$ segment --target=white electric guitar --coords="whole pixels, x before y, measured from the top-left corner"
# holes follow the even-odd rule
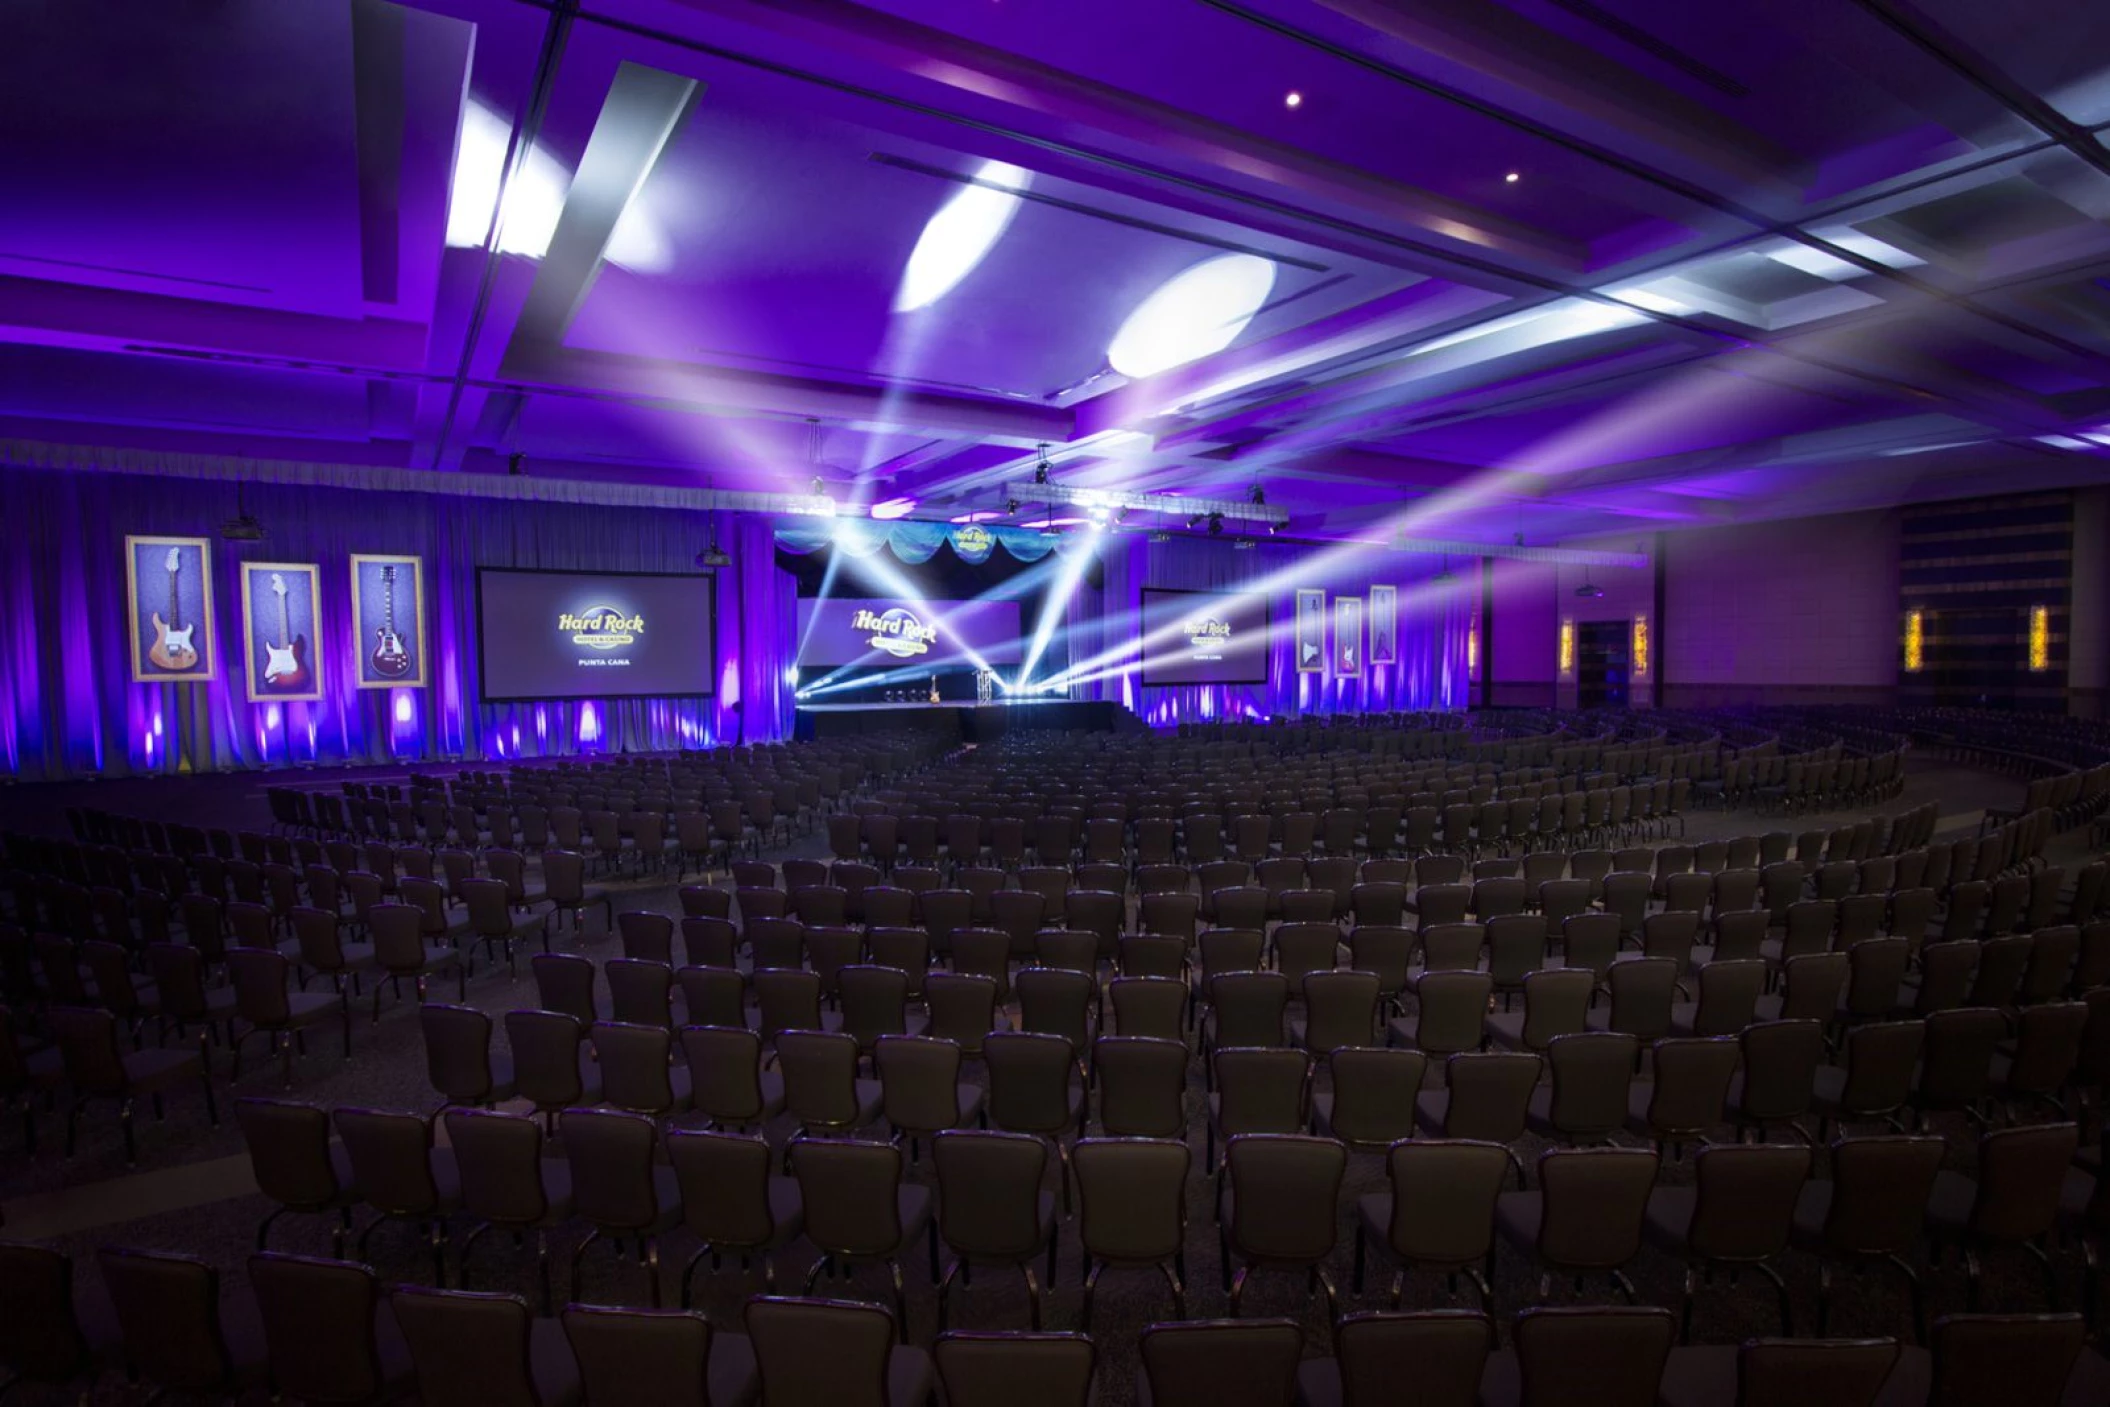
[[[270,588],[278,597],[281,620],[281,637],[286,643],[281,646],[265,641],[266,662],[264,677],[267,686],[289,692],[305,688],[310,680],[303,661],[306,651],[305,637],[292,635],[287,600],[288,589],[281,574],[273,572],[270,579]]]

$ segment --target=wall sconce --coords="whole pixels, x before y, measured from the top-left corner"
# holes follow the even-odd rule
[[[2043,672],[2050,667],[2050,633],[2049,610],[2047,606],[2038,605],[2030,608],[2029,616],[2027,650],[2028,669],[2032,672]]]
[[[1905,613],[1903,636],[1903,667],[1906,673],[1919,673],[1924,667],[1924,611],[1912,608]]]
[[[1648,620],[1645,615],[1638,615],[1633,619],[1631,634],[1631,671],[1634,676],[1645,676],[1650,672],[1651,640]]]
[[[1572,673],[1575,663],[1575,627],[1573,619],[1561,621],[1558,637],[1558,670],[1563,676]]]
[[[1469,678],[1478,679],[1480,667],[1480,638],[1478,625],[1469,626],[1466,642],[1466,658]]]

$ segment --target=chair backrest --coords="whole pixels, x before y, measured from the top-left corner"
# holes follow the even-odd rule
[[[1051,1333],[975,1333],[953,1332],[939,1335],[931,1354],[949,1407],[1089,1407],[1097,1356],[1091,1339],[1081,1334]]]
[[[1493,1325],[1486,1315],[1471,1311],[1447,1309],[1406,1312],[1373,1312],[1345,1315],[1335,1330],[1335,1344],[1343,1407],[1474,1407],[1493,1338]]]
[[[898,1200],[903,1164],[902,1151],[890,1144],[840,1139],[800,1138],[791,1147],[791,1163],[800,1187],[807,1239],[825,1253],[846,1256],[892,1255],[903,1239]]]
[[[541,1009],[562,1012],[573,1017],[585,1025],[591,1025],[598,1017],[595,989],[599,970],[591,960],[575,954],[536,954],[529,965],[537,986],[537,1004]]]
[[[1549,1111],[1552,1124],[1568,1137],[1603,1137],[1623,1126],[1628,1112],[1628,1096],[1639,1048],[1638,1039],[1626,1033],[1590,1031],[1554,1036],[1546,1048],[1552,1083]]]
[[[670,1129],[666,1137],[667,1155],[678,1181],[685,1224],[703,1243],[727,1249],[768,1246],[774,1240],[778,1224],[770,1191],[770,1175],[776,1159],[763,1137],[711,1130]]]
[[[1823,1231],[1824,1243],[1835,1252],[1852,1255],[1903,1254],[1918,1242],[1923,1228],[1927,1205],[1947,1150],[1941,1136],[1880,1135],[1836,1140],[1831,1146],[1832,1194]]]
[[[2003,1241],[2026,1241],[2049,1232],[2056,1219],[2064,1176],[2078,1145],[2078,1127],[2071,1122],[2006,1128],[1989,1132],[1980,1138],[1977,1194],[1970,1216],[1970,1231],[1974,1236]]]
[[[1812,1150],[1800,1145],[1722,1144],[1700,1149],[1693,1158],[1697,1190],[1694,1214],[1684,1234],[1691,1254],[1715,1262],[1759,1261],[1769,1259],[1786,1249],[1800,1192],[1811,1171]]]
[[[1445,1059],[1445,1083],[1449,1092],[1443,1131],[1445,1137],[1506,1143],[1524,1135],[1530,1099],[1545,1070],[1541,1057],[1528,1052],[1460,1051]]]
[[[1433,1056],[1477,1049],[1481,1044],[1488,1001],[1493,989],[1493,979],[1485,972],[1445,970],[1425,972],[1417,986],[1420,1008],[1415,1044]]]
[[[701,1313],[686,1310],[634,1309],[573,1304],[563,1309],[560,1320],[578,1366],[585,1400],[595,1404],[622,1404],[626,1407],[711,1407],[707,1370],[714,1329]]]
[[[1416,1098],[1427,1077],[1427,1057],[1421,1051],[1378,1047],[1337,1047],[1327,1056],[1333,1095],[1328,1121],[1333,1136],[1358,1149],[1386,1148],[1396,1140],[1412,1136]]]
[[[294,1209],[313,1209],[329,1205],[344,1189],[329,1150],[329,1114],[318,1106],[300,1102],[250,1097],[236,1100],[236,1116],[246,1141],[258,1190],[268,1199]]]
[[[756,1297],[748,1302],[743,1319],[761,1378],[762,1399],[772,1407],[891,1407],[887,1377],[896,1333],[892,1315],[877,1306],[855,1302]],[[819,1342],[829,1346],[826,1353],[813,1352]]]
[[[1188,996],[1188,986],[1171,976],[1119,976],[1106,985],[1107,994],[1113,1017],[1113,1027],[1120,1034],[1183,1040],[1185,1033],[1184,1014]]]
[[[560,1129],[571,1174],[575,1210],[582,1219],[611,1231],[638,1231],[655,1225],[661,1213],[653,1168],[658,1132],[651,1118],[618,1109],[572,1108],[560,1115]]]
[[[861,1109],[855,1074],[862,1054],[856,1039],[846,1033],[815,1030],[793,1030],[780,1033],[777,1040],[779,1068],[783,1075],[786,1110],[804,1126],[848,1130],[858,1124]]]
[[[0,1240],[0,1365],[30,1382],[62,1383],[86,1367],[90,1351],[75,1314],[72,1262],[63,1253],[47,1247]]]
[[[160,1389],[186,1393],[227,1393],[231,1390],[234,1365],[223,1332],[219,1306],[219,1272],[202,1259],[180,1254],[104,1247],[97,1253],[104,1286],[115,1313],[122,1337],[124,1362],[130,1373]]]
[[[471,1007],[428,1002],[420,1007],[419,1018],[426,1049],[428,1078],[433,1088],[449,1103],[482,1103],[490,1096],[493,1087],[490,1061],[491,1019],[486,1013]]]
[[[1663,1038],[1652,1045],[1653,1081],[1645,1120],[1660,1140],[1695,1139],[1718,1127],[1725,1119],[1729,1088],[1742,1056],[1736,1037]]]
[[[530,1363],[530,1339],[534,1317],[523,1299],[509,1294],[452,1290],[407,1284],[396,1286],[390,1301],[410,1353],[422,1401],[485,1401],[501,1407],[541,1407]]]
[[[530,1115],[471,1109],[453,1108],[442,1115],[456,1163],[463,1208],[468,1214],[499,1225],[530,1226],[542,1220],[550,1210],[542,1172],[544,1137],[542,1126]]]
[[[333,1120],[350,1162],[361,1199],[381,1214],[400,1216],[430,1216],[442,1210],[442,1199],[431,1167],[432,1125],[418,1114],[338,1106]]]
[[[1873,1407],[1897,1365],[1901,1351],[1896,1339],[1778,1339],[1747,1339],[1737,1351],[1738,1407]]]
[[[963,1256],[1024,1261],[1039,1252],[1044,1241],[1040,1206],[1048,1153],[1046,1144],[1033,1134],[977,1130],[951,1130],[938,1133],[933,1139],[933,1155],[938,1184],[938,1232],[947,1245]]]
[[[1998,1403],[2005,1407],[2051,1407],[2075,1399],[2066,1395],[2068,1380],[2086,1339],[2085,1321],[2078,1314],[1960,1314],[1937,1319],[1932,1330],[1933,1381],[1927,1407],[1972,1407],[1976,1404]]]
[[[380,1396],[385,1383],[374,1330],[380,1288],[373,1271],[364,1265],[261,1252],[248,1261],[248,1277],[259,1311],[273,1390],[287,1397],[317,1403],[365,1403]]]
[[[1596,1308],[1562,1306],[1529,1308],[1518,1314],[1515,1325],[1515,1345],[1522,1382],[1521,1407],[1557,1407],[1577,1401],[1578,1384],[1587,1384],[1591,1407],[1654,1407],[1676,1329],[1676,1319],[1665,1308],[1628,1306]]]
[[[1177,1138],[1114,1138],[1081,1139],[1072,1150],[1072,1165],[1077,1181],[1080,1207],[1079,1236],[1085,1252],[1096,1259],[1125,1262],[1166,1260],[1180,1252],[1184,1243],[1186,1182],[1192,1159],[1188,1146]]]
[[[1512,1166],[1508,1150],[1503,1144],[1477,1140],[1448,1138],[1401,1141],[1387,1155],[1387,1170],[1392,1193],[1392,1212],[1387,1234],[1390,1247],[1403,1262],[1440,1269],[1471,1266],[1486,1256],[1492,1243],[1496,1205]]]
[[[1816,1072],[1823,1059],[1823,1024],[1814,1020],[1780,1020],[1752,1023],[1744,1028],[1739,1038],[1745,1062],[1738,1110],[1742,1117],[1757,1121],[1794,1119],[1809,1110],[1813,1097]]]
[[[1185,1132],[1184,1096],[1188,1053],[1184,1043],[1143,1037],[1115,1036],[1096,1039],[1093,1064],[1101,1082],[1100,1116],[1102,1128],[1111,1136],[1182,1137]]]
[[[1639,1251],[1643,1216],[1660,1161],[1653,1150],[1602,1147],[1548,1150],[1539,1158],[1538,1171],[1544,1199],[1537,1246],[1539,1258],[1548,1265],[1566,1270],[1616,1269]]]
[[[1294,1400],[1296,1375],[1302,1348],[1302,1331],[1293,1319],[1252,1319],[1153,1324],[1141,1332],[1139,1351],[1154,1407],[1286,1407]]]

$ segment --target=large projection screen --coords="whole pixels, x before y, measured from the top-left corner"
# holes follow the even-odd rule
[[[699,696],[713,693],[715,602],[714,578],[708,574],[551,571],[479,568],[477,576],[480,695],[485,703],[592,698]]]
[[[1266,683],[1269,665],[1269,598],[1263,592],[1216,592],[1145,588],[1141,592],[1142,618],[1142,683],[1146,686]]]
[[[797,663],[802,669],[821,667],[920,669],[973,665],[978,660],[991,666],[1021,663],[1022,653],[1020,602],[1010,599],[950,600],[826,597],[801,599],[798,604],[800,646]]]

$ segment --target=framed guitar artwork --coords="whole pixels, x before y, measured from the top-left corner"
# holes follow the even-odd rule
[[[350,559],[353,625],[353,667],[357,688],[372,689],[427,686],[427,678],[421,563],[418,557],[353,554]]]
[[[128,626],[131,680],[144,684],[212,680],[218,673],[214,631],[210,541],[195,537],[127,536],[125,540]]]
[[[319,619],[319,566],[311,563],[243,563],[241,569],[243,635],[245,644],[247,697],[250,702],[317,701],[323,696]]]

